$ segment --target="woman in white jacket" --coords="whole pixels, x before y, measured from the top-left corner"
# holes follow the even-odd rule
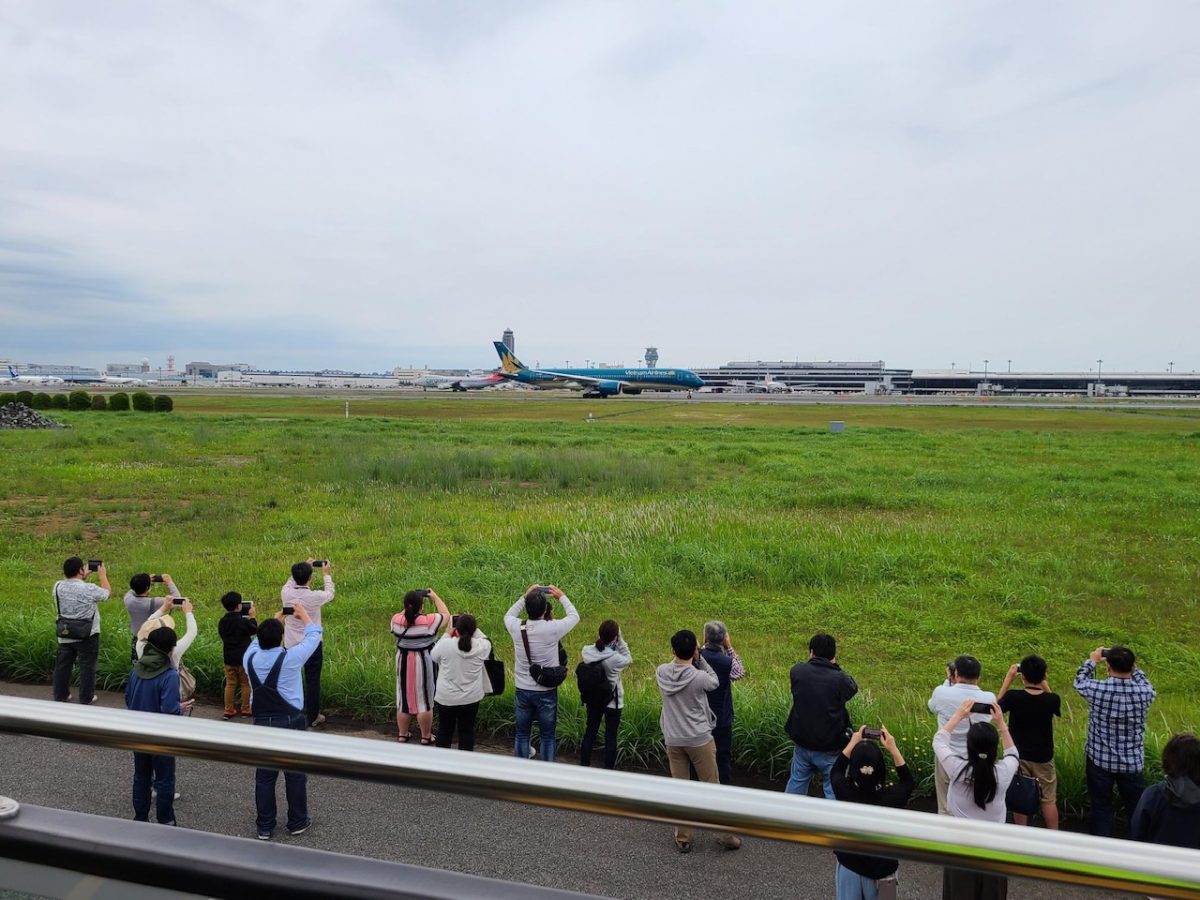
[[[145,650],[149,633],[159,627],[170,627],[177,631],[174,620],[170,615],[175,606],[175,601],[179,601],[185,616],[186,626],[185,634],[179,636],[175,647],[171,652],[170,659],[172,666],[178,669],[186,652],[196,638],[198,630],[193,611],[193,605],[189,599],[167,596],[160,607],[151,614],[138,632],[135,648],[136,659],[141,658]]]
[[[633,662],[630,650],[620,634],[618,623],[612,620],[606,620],[600,626],[596,643],[583,647],[582,654],[584,663],[601,663],[612,691],[610,700],[604,705],[588,706],[586,727],[579,751],[580,766],[590,767],[592,750],[597,739],[601,720],[605,725],[604,767],[609,770],[615,768],[617,756],[617,741],[624,700],[624,695],[621,672]]]
[[[480,703],[485,694],[485,681],[484,662],[491,653],[491,643],[477,627],[476,619],[468,614],[459,614],[449,632],[432,648],[431,657],[438,668],[434,700],[438,719],[436,746],[450,749],[456,729],[458,733],[458,749],[466,751],[474,751],[475,723]]]

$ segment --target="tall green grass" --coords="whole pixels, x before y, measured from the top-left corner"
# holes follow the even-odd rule
[[[1151,722],[1150,756],[1172,730],[1197,727],[1198,597],[1196,521],[1200,515],[1200,442],[1146,417],[1098,415],[1070,431],[1059,413],[1052,442],[1034,429],[1046,411],[987,411],[1003,428],[983,427],[972,411],[930,413],[921,428],[894,428],[906,411],[892,412],[888,427],[857,427],[837,436],[796,423],[738,425],[738,407],[722,409],[722,420],[641,422],[642,413],[596,422],[522,420],[555,405],[446,404],[391,419],[301,419],[286,408],[271,421],[221,413],[155,418],[63,413],[73,428],[59,433],[0,433],[0,674],[28,680],[47,679],[53,663],[51,584],[68,554],[107,559],[118,598],[136,571],[169,571],[196,602],[202,635],[188,654],[202,692],[215,697],[220,690],[219,596],[233,588],[272,611],[291,562],[308,555],[333,558],[338,597],[326,610],[325,702],[354,716],[386,722],[392,713],[394,645],[387,626],[407,588],[434,585],[456,611],[473,611],[510,664],[513,652],[500,616],[530,582],[557,582],[579,606],[584,621],[566,642],[574,660],[604,617],[619,620],[635,654],[620,745],[626,764],[657,765],[662,752],[653,668],[669,656],[668,635],[716,617],[726,621],[750,674],[736,686],[735,754],[739,763],[779,777],[789,762],[787,672],[817,630],[836,634],[842,663],[863,688],[852,709],[856,722],[883,721],[898,734],[919,778],[928,783],[934,720],[924,705],[946,659],[967,651],[982,659],[985,686],[995,687],[1009,664],[1034,651],[1046,657],[1066,707],[1059,728],[1060,791],[1068,808],[1081,804],[1085,708],[1068,686],[1077,664],[1097,645],[1120,641],[1133,645],[1159,691]],[[124,612],[116,598],[102,607],[101,683],[119,687],[128,672]],[[573,687],[563,689],[562,737],[569,748],[583,731]],[[511,697],[485,701],[483,727],[505,734],[512,724]]]

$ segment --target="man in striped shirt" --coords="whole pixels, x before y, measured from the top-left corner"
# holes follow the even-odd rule
[[[1118,646],[1094,650],[1077,671],[1073,686],[1090,705],[1086,744],[1086,780],[1090,803],[1090,828],[1094,835],[1111,836],[1113,809],[1112,793],[1115,785],[1128,816],[1132,817],[1144,788],[1144,736],[1147,713],[1157,693],[1143,672],[1135,666],[1135,655],[1128,647]],[[1102,680],[1095,679],[1096,666],[1103,661],[1107,664],[1108,677]]]

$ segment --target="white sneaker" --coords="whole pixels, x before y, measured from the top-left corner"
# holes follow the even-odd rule
[[[326,720],[326,716],[322,714],[318,714],[318,715],[313,722],[311,727],[319,727],[323,725]]]
[[[528,758],[532,759],[536,758],[537,754],[537,750],[532,744],[529,749]]]

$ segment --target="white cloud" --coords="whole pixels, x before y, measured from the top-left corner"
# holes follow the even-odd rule
[[[47,312],[126,328],[157,327],[180,356],[376,368],[406,361],[491,364],[490,341],[510,325],[532,358],[633,360],[653,341],[673,365],[741,358],[877,358],[917,366],[1013,357],[1015,366],[1079,367],[1101,355],[1118,367],[1148,368],[1191,359],[1200,307],[1193,298],[1200,264],[1190,244],[1197,198],[1200,9],[1189,3],[1064,3],[626,4],[597,3],[7,3],[0,12],[0,310],[9,326],[0,354],[62,359],[100,352],[91,343],[38,345]],[[327,339],[297,359],[295,338],[319,321]]]

